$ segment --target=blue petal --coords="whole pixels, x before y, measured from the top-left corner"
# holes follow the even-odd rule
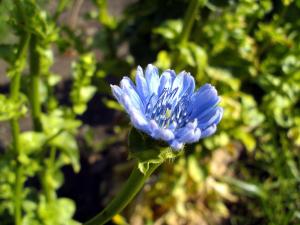
[[[195,83],[194,78],[189,74],[191,73],[187,73],[184,71],[177,75],[173,83],[172,89],[174,90],[174,89],[178,88],[176,96],[178,99],[182,97],[184,95],[191,95],[193,92],[195,87]]]
[[[188,123],[185,127],[178,129],[176,133],[176,139],[180,142],[187,143],[191,143],[195,142],[199,140],[201,136],[201,131],[198,127],[197,129],[197,120],[196,120],[193,122]]]
[[[192,113],[190,117],[191,118],[196,118],[202,112],[203,112],[209,108],[216,106],[220,101],[220,98],[218,97],[216,89],[211,85],[210,84],[206,84],[200,88],[197,92],[192,95],[190,102],[189,111],[193,112]]]
[[[136,90],[136,88],[133,83],[128,77],[124,77],[121,81],[120,84],[125,94],[126,94],[131,97],[130,98],[135,108],[139,109],[140,110],[144,111],[144,105],[141,99]]]
[[[150,97],[153,93],[154,94],[158,95],[157,94],[159,83],[159,74],[158,69],[154,66],[150,64],[149,64],[146,69],[145,75],[148,86]]]
[[[130,119],[134,127],[136,127],[136,128],[141,130],[147,133],[148,133],[150,129],[148,121],[144,116],[144,115],[137,110],[132,110],[130,113]]]
[[[147,83],[143,74],[143,71],[141,67],[139,66],[138,66],[136,74],[136,87],[137,91],[141,98],[141,99],[145,104],[145,102],[149,95],[149,92]]]
[[[120,98],[122,103],[122,104],[129,115],[131,111],[132,110],[137,110],[141,111],[139,109],[135,107],[133,103],[131,98],[125,93],[123,93]]]
[[[211,113],[205,116],[198,119],[198,127],[202,129],[204,129],[212,125],[212,124],[216,124],[215,125],[219,123],[222,117],[223,113],[223,108],[219,107],[216,107],[214,111],[214,112]]]
[[[210,136],[216,132],[217,126],[214,124],[204,130],[202,130],[201,138],[204,138]]]
[[[115,85],[110,85],[112,90],[112,92],[114,96],[121,105],[123,105],[121,98],[121,97],[123,93],[123,91],[119,86]]]
[[[170,145],[173,150],[178,151],[182,149],[184,145],[183,143],[178,141],[178,140],[175,139],[171,141]]]
[[[163,72],[160,78],[160,82],[158,90],[158,96],[160,96],[160,95],[164,89],[171,89],[172,87],[173,82],[176,76],[175,72],[172,70],[165,70],[167,71]]]
[[[169,141],[173,139],[175,137],[173,132],[169,129],[167,129],[159,127],[157,123],[153,120],[150,121],[151,136],[155,139],[160,139],[165,141]]]

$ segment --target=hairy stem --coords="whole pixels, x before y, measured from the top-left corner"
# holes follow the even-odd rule
[[[141,189],[147,179],[155,170],[160,164],[150,164],[150,168],[146,174],[142,174],[138,168],[138,166],[135,167],[130,176],[121,190],[118,194],[109,204],[105,209],[93,218],[84,224],[85,225],[102,225],[109,221],[112,217],[123,210],[132,200]]]

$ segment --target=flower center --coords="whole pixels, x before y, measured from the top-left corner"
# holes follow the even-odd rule
[[[156,121],[160,127],[168,128],[173,129],[182,127],[189,122],[189,118],[190,114],[187,109],[189,102],[189,97],[186,95],[184,95],[179,98],[175,95],[178,91],[178,87],[173,90],[169,88],[164,88],[160,95],[157,97],[153,94],[149,99],[148,103],[146,105],[146,110],[145,114],[148,119],[152,119]]]

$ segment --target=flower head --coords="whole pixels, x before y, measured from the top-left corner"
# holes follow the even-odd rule
[[[223,109],[218,106],[220,99],[215,88],[209,84],[204,85],[194,92],[195,86],[194,78],[188,73],[184,71],[177,75],[173,70],[166,70],[160,76],[157,68],[149,63],[144,74],[141,67],[137,67],[136,80],[135,85],[128,77],[124,77],[121,81],[119,86],[115,85],[111,85],[113,94],[121,105],[123,106],[129,115],[132,123],[134,127],[146,133],[155,139],[168,142],[172,149],[177,150],[182,149],[185,143],[193,143],[211,135],[216,131],[217,125],[221,120],[223,113]]]

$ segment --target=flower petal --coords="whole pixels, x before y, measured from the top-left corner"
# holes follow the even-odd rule
[[[171,148],[176,151],[178,151],[182,149],[184,145],[183,143],[178,141],[178,140],[175,139],[171,141],[170,144]]]
[[[136,127],[136,128],[148,133],[149,131],[149,125],[148,121],[144,115],[137,110],[131,110],[130,115],[130,119],[134,127]]]
[[[121,97],[123,93],[123,91],[119,86],[115,85],[110,85],[112,90],[112,92],[114,96],[117,100],[119,103],[123,105],[121,98]]]
[[[141,98],[141,99],[145,104],[145,101],[149,95],[149,92],[147,83],[145,77],[144,77],[142,68],[139,66],[138,66],[136,74],[136,88],[138,93]]]
[[[178,89],[176,95],[176,96],[179,100],[183,95],[190,95],[193,93],[195,86],[195,82],[193,77],[188,73],[184,71],[181,71],[176,77],[173,83],[172,89],[175,90],[176,88]]]
[[[212,125],[213,124],[217,125],[220,121],[222,117],[223,113],[223,108],[219,107],[216,107],[214,111],[207,115],[198,119],[199,122],[198,125],[199,128],[204,129]]]
[[[214,124],[204,130],[202,130],[201,139],[206,137],[210,136],[216,132],[217,126]]]
[[[197,129],[197,120],[193,121],[195,122],[190,122],[184,127],[177,130],[176,135],[176,139],[180,142],[187,143],[191,143],[195,142],[199,140],[201,136],[201,131],[198,127]]]
[[[150,97],[153,93],[154,94],[158,95],[157,94],[159,83],[159,73],[157,68],[151,64],[149,64],[146,69],[145,75],[148,86]]]
[[[192,112],[190,118],[196,118],[202,112],[203,112],[209,108],[216,106],[219,103],[220,99],[218,96],[216,89],[211,85],[209,84],[205,84],[196,92],[192,95],[190,102],[189,108],[188,110]]]
[[[164,89],[171,89],[172,87],[173,82],[176,76],[175,72],[172,70],[165,70],[167,71],[163,72],[160,78],[160,83],[158,89],[158,97],[161,94]]]
[[[124,94],[128,94],[126,95],[130,96],[132,102],[135,108],[136,108],[143,111],[144,113],[144,105],[141,99],[136,90],[136,88],[132,81],[128,77],[124,77],[121,81],[120,83],[122,90],[123,88]]]
[[[155,139],[161,139],[165,141],[169,141],[173,139],[175,137],[173,132],[169,129],[167,129],[159,127],[155,120],[151,120],[150,123],[150,127],[152,131],[151,136]]]

